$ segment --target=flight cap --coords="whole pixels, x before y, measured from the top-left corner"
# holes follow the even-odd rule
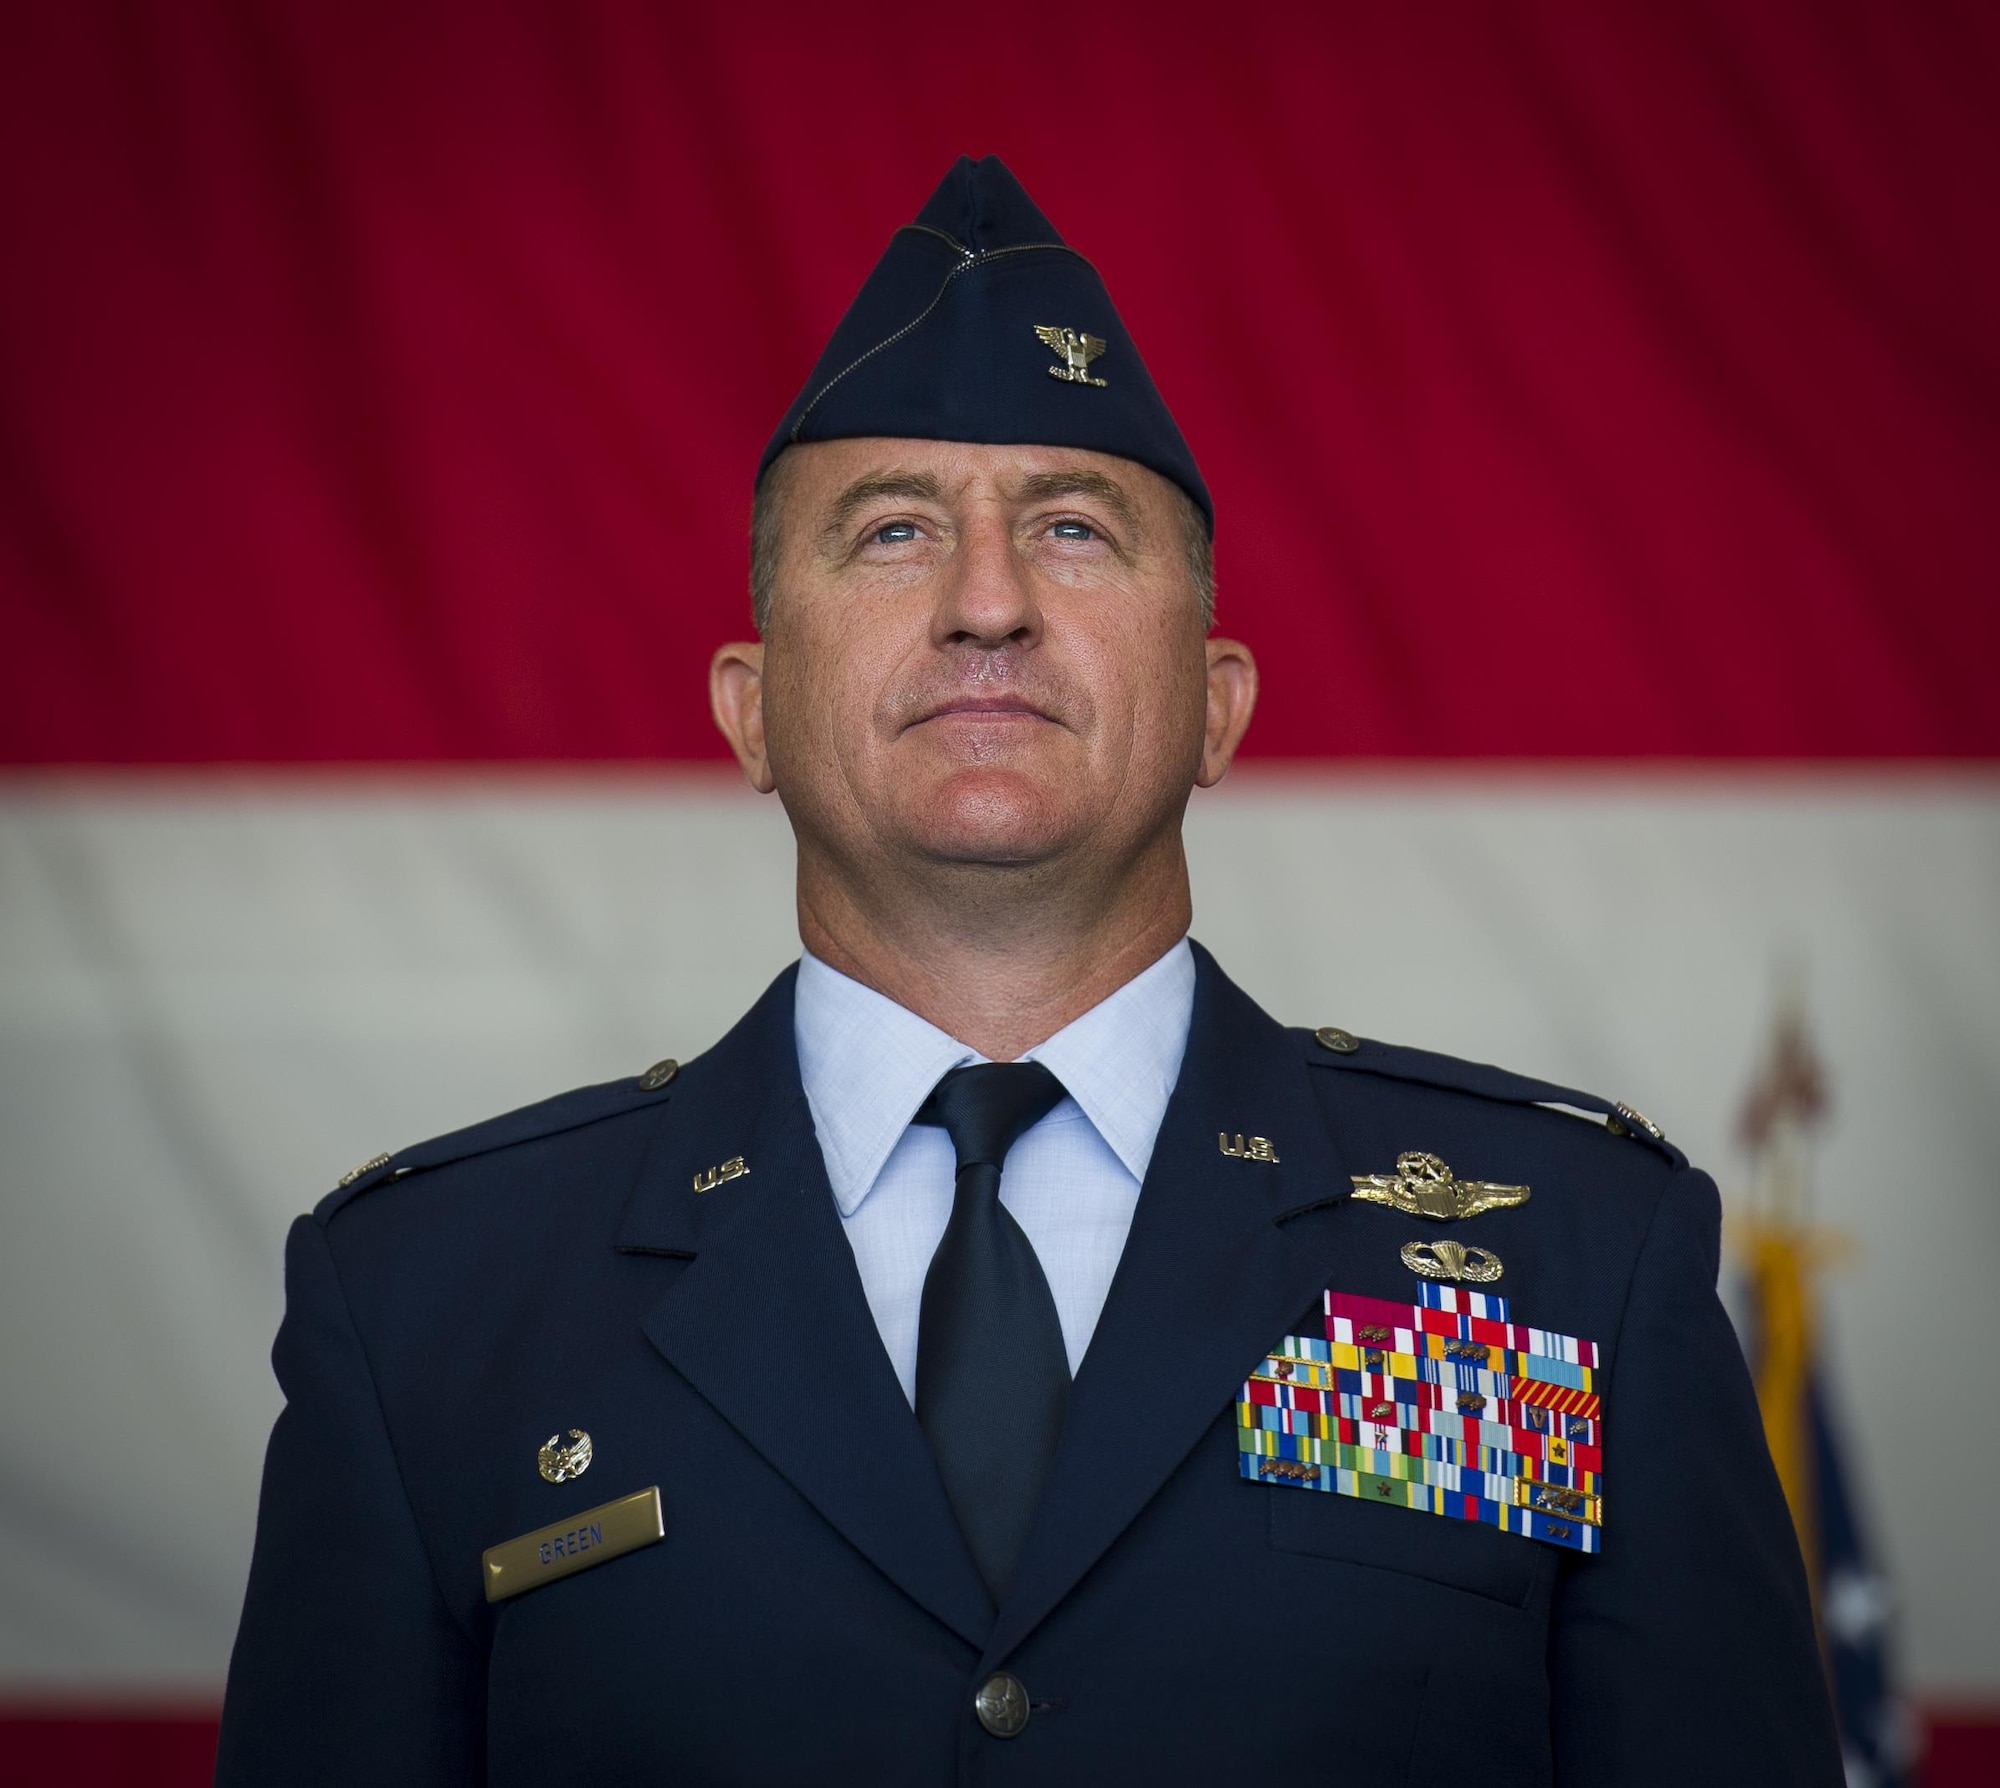
[[[766,448],[758,467],[759,481],[787,446],[818,441],[873,436],[1079,448],[1124,457],[1155,470],[1187,492],[1213,530],[1213,504],[1192,455],[1091,263],[1066,244],[999,157],[959,158],[913,223],[897,229]]]

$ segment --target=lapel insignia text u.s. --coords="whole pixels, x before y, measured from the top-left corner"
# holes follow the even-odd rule
[[[1268,1138],[1253,1135],[1247,1139],[1239,1132],[1233,1136],[1226,1132],[1220,1132],[1218,1136],[1220,1151],[1225,1156],[1277,1164],[1280,1160]]]
[[[698,1194],[710,1191],[718,1185],[747,1175],[749,1171],[744,1157],[737,1156],[693,1176],[693,1190]]]

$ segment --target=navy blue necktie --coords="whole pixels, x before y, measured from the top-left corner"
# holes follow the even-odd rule
[[[927,1272],[921,1305],[915,1411],[936,1456],[948,1498],[996,1603],[1000,1600],[1027,1531],[1061,1428],[1070,1382],[1062,1331],[1050,1291],[1031,1242],[998,1198],[1004,1160],[1015,1140],[1065,1097],[1061,1082],[1040,1063],[980,1064],[954,1070],[942,1079],[913,1121],[945,1127],[956,1150],[957,1167],[952,1215]]]

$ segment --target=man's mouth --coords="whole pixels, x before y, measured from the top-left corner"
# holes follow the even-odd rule
[[[917,725],[943,719],[993,721],[1051,720],[1051,716],[1029,701],[1014,695],[975,696],[961,695],[952,698],[921,714],[912,724]]]

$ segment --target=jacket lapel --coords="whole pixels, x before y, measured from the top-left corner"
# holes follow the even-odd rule
[[[800,1081],[792,1025],[794,971],[787,971],[728,1037],[684,1071],[674,1095],[675,1121],[664,1126],[625,1214],[617,1244],[626,1251],[691,1257],[643,1322],[645,1333],[664,1358],[845,1537],[910,1596],[974,1646],[985,1644],[994,1610],[945,1497],[936,1467],[882,1345],[836,1210]],[[740,1155],[749,1171],[697,1196],[693,1177]],[[784,1336],[782,1395],[773,1385],[773,1336]]]
[[[1102,1556],[1226,1408],[1255,1362],[1334,1275],[1325,1254],[1279,1218],[1349,1191],[1350,1181],[1308,1085],[1309,1071],[1297,1040],[1255,1006],[1197,945],[1197,990],[1187,1055],[1157,1140],[1130,1234],[1099,1323],[1077,1376],[1044,1497],[985,1653],[988,1664],[1003,1660]],[[1277,1163],[1225,1156],[1217,1134],[1263,1135],[1272,1142]]]

